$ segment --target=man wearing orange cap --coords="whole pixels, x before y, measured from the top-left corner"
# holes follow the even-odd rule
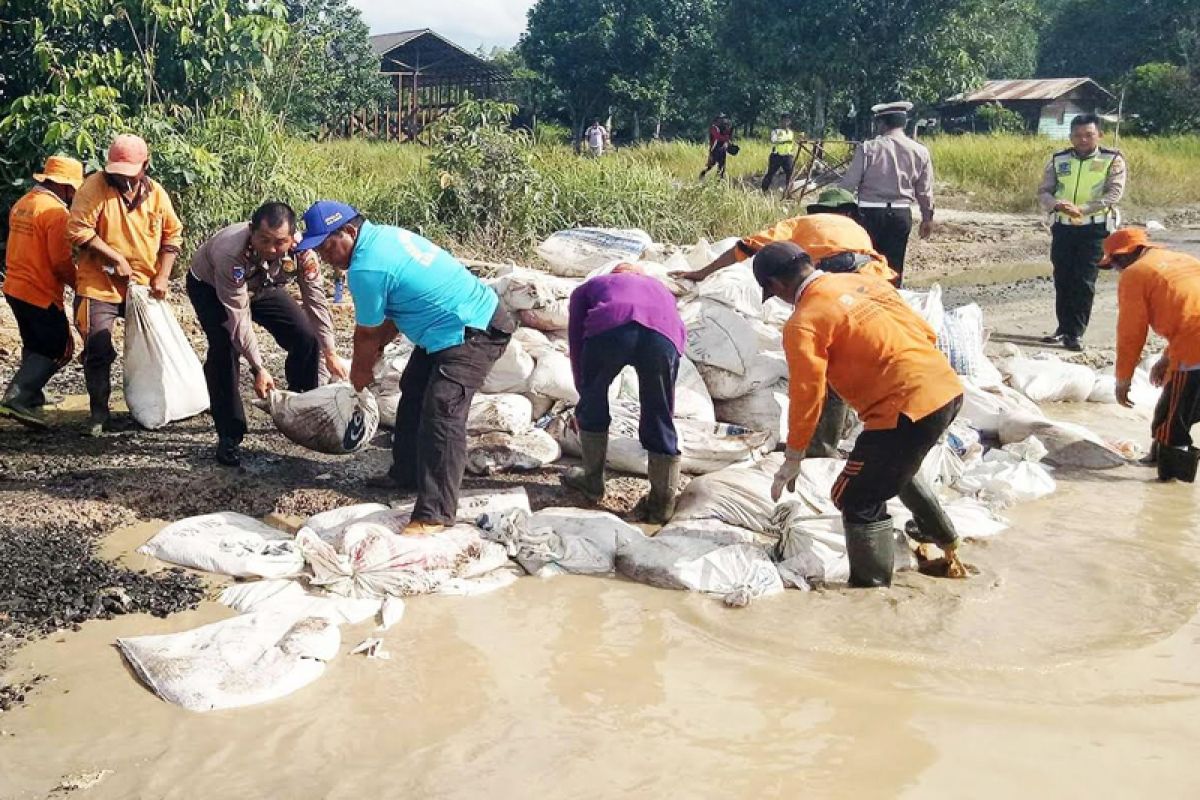
[[[68,207],[83,180],[83,166],[78,160],[54,155],[47,160],[42,171],[33,175],[36,185],[12,207],[9,217],[9,234],[6,251],[6,274],[2,289],[16,320],[22,341],[21,363],[0,401],[0,416],[7,416],[27,426],[42,429],[47,427],[37,409],[46,403],[43,390],[47,382],[73,355],[74,343],[64,309],[64,288],[75,285],[75,269],[70,244],[67,239]]]
[[[130,281],[149,286],[153,297],[165,298],[173,267],[182,243],[182,225],[164,188],[145,174],[151,157],[145,140],[133,134],[117,135],[109,148],[105,169],[85,179],[72,205],[67,232],[70,242],[79,248],[75,309],[75,321],[84,340],[83,365],[91,412],[87,433],[95,437],[112,428],[110,421],[111,367],[116,358],[111,332],[116,319],[124,317],[126,295]]]
[[[1151,430],[1157,449],[1158,479],[1165,481],[1176,479],[1194,482],[1200,453],[1193,445],[1190,429],[1200,420],[1200,259],[1153,245],[1143,229],[1125,228],[1112,233],[1104,242],[1104,256],[1099,266],[1120,270],[1116,373],[1118,402],[1129,408],[1133,405],[1129,397],[1131,382],[1150,328],[1167,340],[1167,347],[1151,372],[1152,383],[1164,386],[1163,398],[1155,412]]]

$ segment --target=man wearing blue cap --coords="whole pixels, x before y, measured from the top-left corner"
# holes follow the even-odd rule
[[[416,502],[406,534],[431,534],[454,522],[466,458],[466,424],[472,398],[506,348],[515,326],[494,292],[451,255],[419,235],[402,228],[372,224],[349,205],[333,201],[318,201],[304,214],[305,234],[297,249],[313,249],[329,266],[347,272],[347,282],[355,303],[356,325],[350,379],[359,392],[372,382],[374,366],[384,346],[401,332],[417,345],[400,380],[401,394],[393,437],[393,464],[387,475],[371,483],[416,492]]]

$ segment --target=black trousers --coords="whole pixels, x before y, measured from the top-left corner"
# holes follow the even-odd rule
[[[794,167],[794,156],[790,154],[784,154],[772,153],[769,157],[768,167],[761,184],[761,190],[766,193],[770,189],[776,174],[781,171],[786,182],[793,173]]]
[[[1152,424],[1152,438],[1162,446],[1177,447],[1191,446],[1193,442],[1190,430],[1200,419],[1200,371],[1178,372],[1173,372],[1169,381],[1164,387],[1160,400],[1156,407]]]
[[[1056,224],[1052,226],[1051,258],[1056,296],[1057,333],[1073,338],[1082,337],[1088,326],[1093,305],[1099,261],[1103,258],[1103,243],[1108,234],[1107,226],[1102,224],[1075,226]]]
[[[917,473],[926,455],[954,419],[961,408],[963,399],[959,396],[939,410],[916,422],[901,414],[896,429],[864,431],[859,437],[842,473],[834,485],[831,496],[835,506],[842,512],[844,524],[867,524],[887,519],[886,503],[908,485]]]
[[[400,487],[417,491],[412,520],[449,525],[454,523],[467,454],[467,421],[472,399],[507,346],[515,326],[509,313],[498,307],[487,331],[468,330],[462,344],[432,354],[420,347],[414,350],[400,379],[400,395],[393,438],[393,463],[389,473]]]
[[[574,411],[580,430],[598,433],[607,432],[611,423],[608,388],[626,366],[633,366],[638,378],[640,406],[639,441],[648,452],[672,456],[680,454],[673,417],[676,380],[680,357],[675,345],[666,337],[635,322],[631,322],[585,340],[582,349],[580,368],[581,380],[580,399]]]
[[[898,287],[902,280],[907,248],[913,224],[911,212],[908,206],[881,208],[859,208],[859,222],[868,232],[875,250],[886,257],[890,266],[898,275],[895,283]]]
[[[848,407],[837,393],[827,386],[826,398],[813,436],[805,453],[805,458],[839,458],[838,446],[846,421]]]
[[[718,143],[710,148],[707,162],[701,176],[705,174],[715,165],[718,169],[718,174],[723,177],[726,171],[727,147],[727,143]]]
[[[14,297],[5,295],[17,324],[19,334],[21,338],[23,353],[33,353],[58,362],[62,362],[67,352],[70,339],[69,322],[64,310],[53,304],[46,307],[41,307]]]
[[[188,273],[186,288],[198,320],[208,339],[208,349],[204,365],[204,372],[210,399],[210,408],[218,435],[240,443],[246,432],[246,419],[239,389],[240,357],[234,347],[227,326],[227,311],[221,303],[214,287]],[[320,346],[308,318],[295,300],[283,288],[271,288],[260,292],[251,298],[250,309],[253,322],[264,327],[287,353],[285,368],[288,389],[295,392],[304,392],[317,388]]]
[[[125,318],[127,304],[98,300],[77,295],[75,299],[75,321],[84,343],[82,361],[86,387],[89,395],[90,412],[95,417],[108,416],[111,393],[111,368],[117,357],[117,353],[112,341],[112,330],[116,320]]]

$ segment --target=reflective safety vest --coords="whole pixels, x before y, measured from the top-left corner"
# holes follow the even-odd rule
[[[790,129],[772,129],[770,139],[773,145],[772,153],[782,155],[794,155],[796,151],[795,138],[794,132]]]
[[[1053,162],[1057,182],[1054,196],[1056,200],[1080,206],[1100,201],[1103,196],[1106,182],[1114,160],[1119,155],[1118,151],[1099,147],[1094,155],[1080,159],[1071,148],[1055,154]],[[1113,210],[1105,207],[1094,215],[1076,218],[1062,213],[1055,214],[1057,222],[1064,225],[1078,226],[1092,224],[1105,224]]]

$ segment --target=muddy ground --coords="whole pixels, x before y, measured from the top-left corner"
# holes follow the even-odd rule
[[[47,390],[66,399],[51,415],[57,425],[51,433],[34,433],[0,419],[0,662],[25,640],[96,617],[138,611],[166,614],[195,603],[204,590],[194,577],[177,572],[146,577],[96,559],[93,547],[106,533],[143,521],[175,519],[224,509],[259,517],[275,514],[304,516],[341,505],[370,501],[393,502],[412,498],[366,488],[363,478],[386,469],[390,458],[387,433],[380,434],[366,451],[353,457],[328,457],[296,447],[276,431],[268,416],[246,404],[250,426],[242,469],[221,468],[213,459],[215,436],[207,414],[155,431],[138,430],[93,440],[78,435],[87,413],[81,370],[77,360],[52,380]],[[995,344],[1007,341],[1028,345],[1053,328],[1053,288],[1049,278],[1049,235],[1036,218],[948,211],[931,241],[912,243],[909,281],[914,287],[938,281],[945,286],[947,307],[978,301]],[[466,479],[465,490],[524,485],[535,508],[579,502],[558,486],[559,464],[535,474]],[[1096,366],[1111,362],[1115,311],[1115,279],[1106,275],[1100,283],[1094,320],[1085,341],[1090,351],[1081,357]],[[8,306],[0,302],[0,384],[6,385],[18,361],[19,342]],[[642,479],[624,477],[610,483],[605,509],[626,515],[647,488]],[[199,354],[206,345],[179,282],[172,289],[177,315]],[[1181,226],[1192,219],[1163,216],[1171,225],[1171,243],[1200,252],[1200,231]],[[282,357],[268,335],[261,338],[272,374],[282,375]],[[336,308],[346,356],[352,316],[348,307]],[[36,685],[0,692],[5,704],[36,695]],[[120,363],[114,371],[114,386],[121,386]]]

